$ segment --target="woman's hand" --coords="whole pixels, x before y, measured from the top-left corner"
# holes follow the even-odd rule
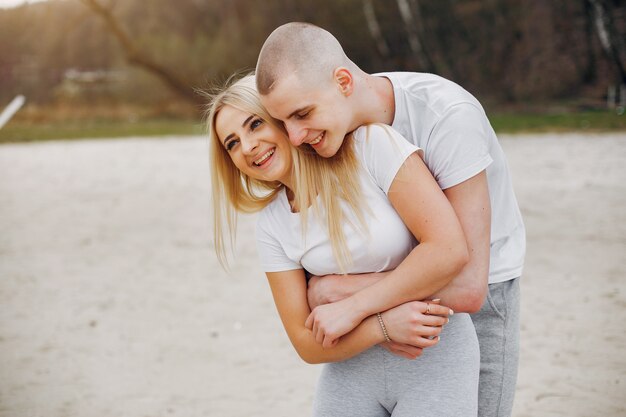
[[[337,302],[318,306],[309,315],[304,326],[311,330],[317,343],[320,343],[325,348],[333,347],[338,341],[340,337],[348,333],[360,324],[364,317],[359,313],[359,309],[353,300],[353,296]]]
[[[413,346],[417,348],[425,348],[433,346],[438,343],[440,334],[444,325],[449,321],[448,316],[453,314],[453,311],[447,307],[437,304],[437,301],[412,301],[393,308],[382,313],[382,317],[390,339],[397,344],[404,344]],[[394,346],[395,350],[403,351],[399,346]],[[392,349],[388,349],[396,354]]]

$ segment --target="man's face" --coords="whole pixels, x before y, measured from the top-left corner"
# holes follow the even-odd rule
[[[336,154],[350,128],[351,116],[346,95],[342,94],[338,85],[331,80],[314,85],[310,82],[300,80],[296,75],[290,75],[277,82],[269,94],[261,97],[261,101],[270,114],[275,118],[283,122],[289,136],[290,141],[294,146],[309,145],[322,157],[330,157]]]

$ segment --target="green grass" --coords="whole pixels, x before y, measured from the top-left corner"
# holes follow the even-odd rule
[[[626,130],[626,115],[606,110],[608,111],[590,111],[570,113],[539,114],[529,113],[512,113],[490,114],[489,118],[495,131],[499,133],[531,133],[554,132],[581,131],[607,131]]]
[[[135,136],[195,135],[203,134],[203,127],[199,121],[169,119],[159,120],[121,121],[117,120],[109,121],[102,120],[90,121],[78,121],[63,123],[57,122],[36,124],[31,122],[17,121],[11,121],[0,130],[0,143],[40,141],[62,139],[101,138],[115,138]]]
[[[12,120],[0,130],[0,143],[39,141],[62,139],[101,138],[117,138],[135,136],[198,135],[204,134],[204,129],[200,121],[173,119],[156,119],[152,120],[125,121],[117,120],[104,120],[43,123],[36,123],[20,120]],[[553,114],[527,113],[492,113],[488,116],[496,132],[503,133],[533,133],[579,131],[626,131],[626,115],[619,115],[613,111],[586,111],[582,112]]]

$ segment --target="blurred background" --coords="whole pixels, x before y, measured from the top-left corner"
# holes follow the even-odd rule
[[[239,218],[239,236],[229,273],[220,266],[213,252],[211,191],[206,136],[200,119],[204,105],[196,91],[224,82],[232,73],[253,70],[263,40],[277,25],[294,20],[313,22],[335,33],[352,59],[368,72],[396,70],[435,72],[460,84],[481,100],[504,148],[527,231],[528,247],[522,285],[521,355],[513,417],[626,417],[626,162],[626,2],[621,0],[263,0],[56,0],[40,1],[0,0],[0,417],[204,416],[265,417],[309,415],[320,366],[308,366],[297,356],[282,327],[256,254],[253,215]]]
[[[564,129],[624,129],[623,107],[626,97],[626,7],[623,0],[486,0],[326,0],[304,1],[282,0],[176,0],[51,0],[27,3],[16,0],[0,0],[0,75],[0,108],[19,94],[26,96],[26,105],[0,133],[0,142],[62,137],[201,132],[198,122],[202,103],[194,89],[221,82],[234,72],[254,69],[258,50],[266,37],[277,25],[293,20],[313,22],[335,34],[353,60],[368,72],[396,70],[433,72],[461,84],[483,102],[497,131]]]

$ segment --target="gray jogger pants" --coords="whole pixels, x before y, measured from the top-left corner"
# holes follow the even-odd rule
[[[478,343],[474,327],[468,314],[455,314],[445,326],[440,341],[436,346],[424,350],[422,356],[412,361],[392,354],[380,346],[376,346],[346,361],[326,364],[319,379],[313,407],[313,417],[475,417],[477,413],[477,403],[479,364]]]
[[[478,336],[481,357],[480,370],[478,404],[478,417],[510,417],[512,410],[517,376],[519,353],[519,312],[520,298],[519,277],[505,282],[490,284],[487,297],[480,311],[471,315]]]

